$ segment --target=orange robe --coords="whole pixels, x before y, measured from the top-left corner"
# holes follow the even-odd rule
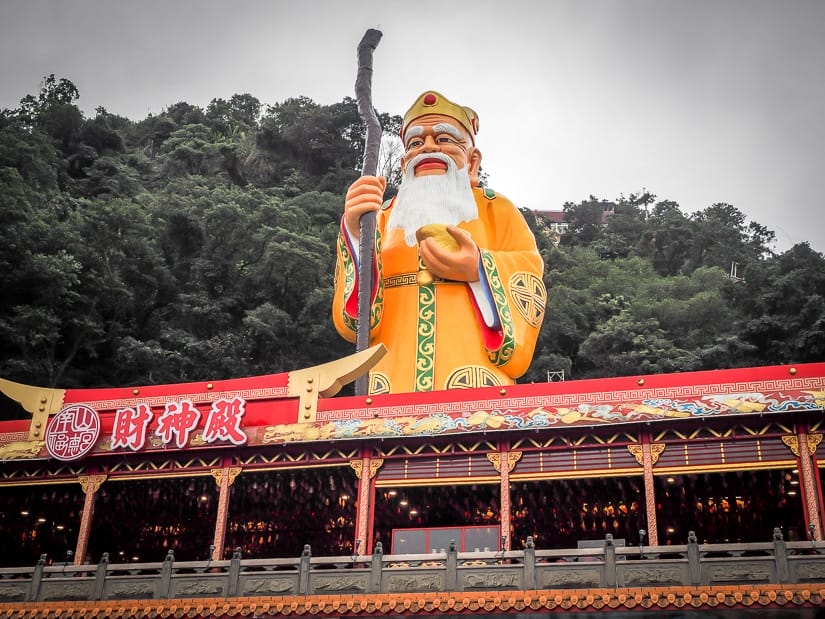
[[[479,218],[457,226],[470,233],[480,250],[480,277],[484,278],[491,293],[498,324],[492,327],[486,326],[468,283],[440,280],[424,285],[417,276],[421,268],[417,245],[409,248],[400,229],[387,231],[386,227],[395,199],[386,203],[376,217],[376,262],[378,277],[373,292],[370,344],[383,343],[389,352],[370,373],[369,392],[374,394],[478,387],[511,384],[529,368],[544,312],[546,293],[542,280],[543,264],[532,233],[520,213],[510,201],[488,189],[473,188]],[[358,274],[353,254],[358,252],[348,241],[342,223],[342,232],[339,236],[333,307],[333,321],[339,333],[352,343],[356,339]]]

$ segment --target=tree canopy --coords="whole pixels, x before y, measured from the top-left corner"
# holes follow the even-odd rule
[[[359,175],[364,131],[352,98],[326,106],[300,96],[267,106],[248,93],[211,101],[205,109],[181,101],[141,120],[125,119],[100,108],[88,119],[75,104],[79,91],[69,80],[47,76],[38,95],[24,95],[17,108],[0,110],[0,270],[0,377],[43,386],[106,386],[223,378],[288,370],[327,361],[353,351],[334,331],[330,317],[335,242],[346,188]],[[563,206],[570,231],[559,239],[539,213],[525,212],[544,256],[548,306],[535,357],[524,381],[542,381],[559,369],[576,378],[825,360],[825,258],[804,242],[777,256],[770,250],[774,234],[729,204],[718,203],[688,215],[676,203],[645,192],[610,201],[593,197]],[[397,116],[380,114],[386,137],[385,173],[397,180]]]

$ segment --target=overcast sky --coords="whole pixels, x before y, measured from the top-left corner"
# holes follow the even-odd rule
[[[401,115],[423,90],[433,89],[479,112],[479,144],[490,185],[522,207],[549,211],[590,196],[613,199],[645,189],[691,213],[724,201],[776,232],[778,252],[805,240],[820,252],[825,246],[825,0],[474,0],[360,1],[266,0],[0,0],[0,107],[13,108],[26,93],[37,94],[42,77],[51,73],[72,80],[80,91],[79,105],[90,116],[98,106],[137,121],[181,100],[204,107],[214,98],[249,92],[267,105],[302,94],[326,105],[354,95],[357,44],[367,28],[379,28],[384,34],[374,59],[373,99],[379,111]]]

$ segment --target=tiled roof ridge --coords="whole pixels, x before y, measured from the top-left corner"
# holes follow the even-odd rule
[[[195,598],[156,600],[108,600],[92,602],[57,602],[0,603],[0,618],[15,619],[158,618],[229,618],[255,616],[279,617],[296,616],[367,616],[379,613],[383,616],[424,616],[432,613],[451,614],[471,612],[480,614],[530,611],[555,612],[569,611],[604,612],[623,610],[671,611],[675,609],[748,608],[800,608],[821,606],[825,597],[825,585],[787,585],[763,584],[731,586],[632,588],[424,593],[404,593],[273,597]]]

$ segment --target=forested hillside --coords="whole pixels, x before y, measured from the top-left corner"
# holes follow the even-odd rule
[[[346,187],[358,176],[364,133],[352,98],[326,106],[301,97],[266,106],[249,93],[212,101],[205,109],[180,102],[142,120],[130,120],[99,109],[87,119],[75,104],[79,94],[71,81],[48,76],[38,94],[23,97],[18,108],[0,111],[0,377],[27,383],[62,387],[142,384],[233,377],[294,369],[348,355],[353,349],[335,334],[330,317],[335,240]],[[676,203],[644,193],[612,201],[613,215],[601,223],[606,202],[592,197],[564,207],[571,231],[557,240],[544,219],[526,212],[545,259],[548,307],[534,362],[523,381],[545,381],[549,371],[564,370],[567,379],[825,360],[825,258],[803,243],[778,256],[769,251],[774,234],[729,204],[714,204],[697,213],[684,214]],[[400,117],[381,114],[388,136],[397,132]],[[739,279],[728,278],[731,262],[737,262]]]

